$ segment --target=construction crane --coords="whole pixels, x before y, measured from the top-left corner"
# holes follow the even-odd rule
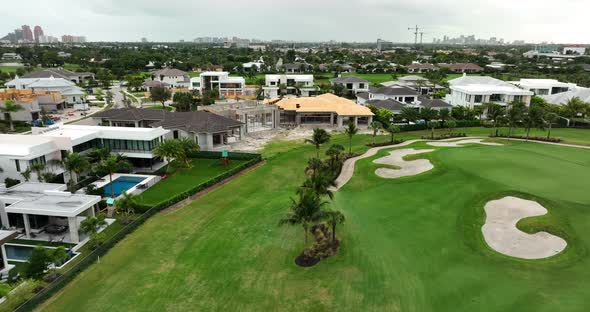
[[[421,38],[422,38],[423,32],[420,32],[424,30],[424,28],[421,28],[417,25],[414,26],[416,27],[410,27],[407,29],[413,31],[413,33],[415,37],[414,44],[417,45],[418,43],[418,36],[420,33]],[[422,39],[420,40],[422,41]]]

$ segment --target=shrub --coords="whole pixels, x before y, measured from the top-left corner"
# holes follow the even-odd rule
[[[16,185],[20,183],[21,181],[17,179],[14,179],[7,177],[4,182],[5,182],[7,188],[9,188]]]
[[[530,137],[513,135],[509,136],[500,134],[501,135],[490,135],[490,137],[495,138],[509,138],[525,140],[537,141],[546,142],[557,143],[561,142],[561,138],[556,138],[550,137],[552,138],[542,137]]]

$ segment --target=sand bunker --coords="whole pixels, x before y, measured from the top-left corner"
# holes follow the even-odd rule
[[[465,144],[477,144],[493,146],[502,146],[503,144],[496,143],[492,142],[483,142],[484,139],[466,139],[462,140],[449,142],[428,142],[427,144],[431,146],[440,147],[460,147]]]
[[[553,256],[564,250],[567,246],[567,242],[561,238],[546,232],[540,232],[533,234],[528,234],[519,230],[516,225],[519,220],[529,217],[545,215],[548,211],[542,206],[536,202],[509,196],[498,200],[494,200],[487,203],[484,208],[486,213],[486,222],[482,228],[482,230],[485,240],[490,247],[500,253],[510,256],[525,259],[539,259]]]
[[[380,168],[374,172],[379,176],[385,178],[398,178],[408,176],[413,176],[433,169],[434,167],[430,161],[426,159],[421,159],[409,161],[403,160],[403,156],[426,153],[435,151],[431,149],[418,150],[410,148],[411,149],[399,149],[390,152],[390,155],[372,161],[377,164],[390,165],[400,167],[400,169]]]

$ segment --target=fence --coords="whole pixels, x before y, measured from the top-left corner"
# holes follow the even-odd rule
[[[200,191],[234,175],[260,162],[262,158],[260,154],[239,153],[229,153],[229,159],[250,159],[247,162],[207,181],[196,186],[192,189],[172,197],[151,207],[136,219],[108,239],[96,249],[90,253],[68,270],[48,285],[33,297],[18,307],[15,311],[31,311],[64,287],[81,272],[95,262],[99,257],[104,255],[109,250],[152,216],[164,209],[183,200]],[[190,156],[202,158],[221,158],[221,152],[197,152]]]

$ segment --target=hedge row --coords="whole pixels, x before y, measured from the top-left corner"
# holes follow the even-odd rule
[[[49,284],[39,292],[32,298],[20,306],[14,311],[32,311],[39,305],[63,288],[81,272],[91,265],[101,256],[105,254],[120,241],[123,239],[152,216],[164,209],[202,190],[236,174],[241,171],[260,162],[262,158],[260,154],[231,153],[230,158],[237,159],[249,159],[251,160],[229,171],[195,187],[191,191],[180,194],[149,208],[140,216],[108,239],[69,270]],[[198,152],[201,153],[210,153],[208,152]]]
[[[472,127],[476,127],[487,126],[486,123],[479,120],[457,120],[456,123],[456,128]],[[410,124],[406,125],[399,125],[401,132],[414,131],[425,130],[429,129],[427,124]],[[439,123],[435,129],[447,128],[445,123]]]
[[[561,142],[561,138],[549,137],[551,138],[543,137],[530,137],[513,135],[509,136],[500,134],[501,135],[490,135],[490,137],[495,138],[509,138],[525,140],[546,142],[557,143]]]

